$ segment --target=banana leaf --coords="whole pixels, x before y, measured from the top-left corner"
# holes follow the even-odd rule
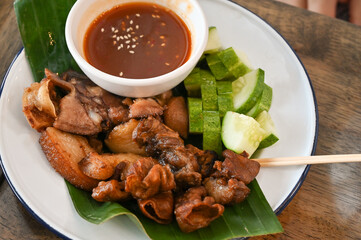
[[[223,215],[211,223],[207,228],[201,229],[191,233],[183,233],[179,228],[175,220],[169,225],[158,224],[144,216],[139,209],[135,201],[131,201],[121,204],[113,202],[100,203],[96,201],[91,197],[90,193],[79,189],[75,187],[66,181],[69,192],[75,208],[79,215],[88,221],[97,224],[102,223],[114,217],[121,215],[126,215],[152,239],[179,239],[196,240],[200,239],[209,240],[217,240],[234,238],[239,237],[247,237],[274,233],[278,233],[283,231],[282,227],[263,194],[256,180],[254,180],[248,186],[252,191],[245,201],[230,207],[226,207]]]
[[[60,73],[72,68],[75,70],[79,70],[67,47],[65,39],[65,24],[67,16],[72,6],[77,0],[16,0],[14,3],[14,7],[17,19],[18,26],[25,50],[26,56],[33,74],[34,81],[40,81],[44,76],[44,68],[47,68],[54,72]]]
[[[227,207],[222,217],[212,222],[210,226],[192,233],[188,234],[181,232],[174,220],[171,225],[160,225],[145,217],[141,214],[135,202],[121,203],[99,203],[92,199],[89,193],[78,189],[67,182],[67,186],[74,205],[80,216],[92,223],[99,224],[119,215],[126,215],[151,238],[156,239],[174,239],[225,239],[237,237],[243,237],[268,234],[282,232],[283,229],[264,196],[256,180],[249,184],[251,193],[249,197],[243,202],[232,207]],[[48,68],[52,71],[61,73],[71,68],[75,70],[79,70],[67,48],[65,40],[65,22],[69,11],[76,0],[16,0],[14,4],[17,20],[25,51],[35,81],[40,81],[44,75],[44,68]]]

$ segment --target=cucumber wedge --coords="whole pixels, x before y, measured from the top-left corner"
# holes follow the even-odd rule
[[[221,134],[223,143],[226,148],[238,153],[245,151],[251,156],[255,152],[265,135],[265,131],[255,119],[245,115],[234,112],[228,111],[225,115],[223,119],[222,128]]]
[[[232,82],[230,81],[218,81],[216,82],[217,90],[217,94],[225,94],[232,93]]]
[[[247,113],[256,103],[258,99],[261,95],[263,91],[264,87],[264,71],[261,69],[257,69],[232,82],[234,110],[239,113]]]
[[[268,111],[270,108],[272,100],[272,88],[266,84],[265,83],[264,88],[261,96],[258,100],[254,106],[246,115],[250,116],[254,118],[258,116],[262,111]]]
[[[259,149],[268,147],[272,145],[278,141],[279,139],[277,136],[276,129],[275,125],[270,115],[267,111],[262,111],[256,118],[256,120],[265,131],[265,136],[264,138],[259,145]]]
[[[202,85],[201,88],[202,101],[203,105],[203,110],[210,111],[217,111],[218,109],[218,104],[217,89],[215,85]]]
[[[188,101],[189,123],[189,132],[193,134],[199,134],[203,132],[203,128],[202,101],[200,98],[190,98],[189,96]]]
[[[210,27],[209,28],[208,40],[204,53],[208,54],[211,53],[213,53],[218,52],[221,48],[222,46],[218,32],[216,27],[212,26]]]
[[[241,62],[242,62],[251,70],[253,70],[253,68],[246,53],[239,49],[234,49],[234,50],[239,58]]]
[[[201,93],[200,88],[202,83],[202,79],[200,75],[200,69],[198,68],[194,68],[190,74],[186,77],[184,81],[184,85],[187,91],[188,97],[201,97]]]
[[[221,61],[232,74],[235,78],[238,78],[242,76],[251,71],[251,70],[247,65],[242,62],[232,47],[231,47],[224,50],[223,50],[217,54]]]
[[[206,56],[206,60],[209,68],[214,76],[217,80],[230,79],[230,80],[235,79],[231,72],[229,71],[219,58],[217,53],[215,53]]]
[[[232,93],[223,93],[218,95],[218,106],[219,114],[221,118],[229,111],[233,111],[233,97]]]
[[[216,152],[221,157],[222,149],[221,130],[221,126],[219,112],[217,111],[203,111],[203,116],[204,120],[203,125],[203,150],[212,150]]]

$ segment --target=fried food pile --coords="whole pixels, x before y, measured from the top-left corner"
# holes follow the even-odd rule
[[[39,142],[46,157],[54,169],[73,185],[84,190],[91,191],[94,199],[101,202],[114,201],[118,202],[135,200],[144,215],[161,224],[168,224],[175,218],[181,230],[185,232],[191,232],[207,226],[214,220],[223,214],[225,205],[237,204],[245,199],[250,191],[246,185],[252,181],[259,172],[260,166],[257,162],[249,159],[247,153],[237,154],[230,150],[224,150],[221,157],[211,150],[202,150],[190,144],[185,145],[184,141],[188,136],[188,115],[185,100],[182,96],[175,96],[169,91],[155,97],[133,99],[116,96],[97,86],[85,76],[72,71],[66,72],[59,76],[46,69],[46,77],[39,83],[34,83],[23,92],[23,111],[31,127],[40,132]]]

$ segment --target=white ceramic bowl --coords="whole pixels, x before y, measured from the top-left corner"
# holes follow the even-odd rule
[[[197,0],[180,0],[176,1],[162,0],[77,0],[70,12],[66,21],[65,34],[67,45],[71,54],[84,73],[95,83],[105,89],[115,94],[130,97],[144,97],[157,95],[174,87],[180,83],[191,71],[195,66],[202,54],[207,43],[208,35],[208,28],[204,14]],[[116,6],[131,2],[149,2],[158,4],[168,8],[175,12],[186,23],[191,35],[191,52],[189,58],[183,65],[168,73],[156,77],[141,79],[132,79],[119,77],[108,74],[94,67],[85,60],[83,49],[83,40],[86,32],[92,21],[102,13]]]

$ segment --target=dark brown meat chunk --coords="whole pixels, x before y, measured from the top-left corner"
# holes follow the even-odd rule
[[[215,202],[219,203],[223,205],[234,204],[242,202],[249,194],[250,190],[243,182],[236,179],[230,179],[228,180],[224,178],[213,178],[211,177],[204,180],[203,184],[207,191],[207,193],[215,199]]]
[[[142,158],[137,161],[130,167],[128,175],[126,179],[126,183],[125,190],[131,193],[134,198],[147,199],[161,192],[169,191],[174,189],[175,187],[174,177],[168,165],[164,166],[158,164],[156,160],[152,158],[148,157],[146,158]]]
[[[175,207],[175,211],[176,219],[181,230],[187,233],[192,232],[198,229],[206,227],[214,220],[223,214],[224,210],[224,206],[219,204],[215,204],[213,197],[208,197],[204,187],[197,187],[188,189],[182,196],[176,198]]]
[[[199,186],[201,183],[201,175],[199,172],[199,165],[195,156],[192,152],[185,148],[183,140],[179,136],[179,134],[168,127],[155,118],[149,117],[149,118],[141,120],[133,133],[133,139],[141,146],[145,146],[146,153],[151,156],[158,159],[162,165],[169,164],[175,172],[176,177],[177,187],[180,188],[195,186]],[[181,174],[177,175],[179,171]]]
[[[43,79],[40,83],[34,83],[29,87],[25,89],[22,100],[23,110],[24,114],[29,122],[30,126],[40,132],[44,130],[48,127],[52,126],[57,116],[59,109],[60,96],[56,93],[56,87],[67,92],[72,90],[75,88],[70,84],[61,80],[57,75],[51,72],[47,68],[45,71],[47,77]]]
[[[63,79],[71,84],[73,88],[67,95],[60,100],[60,109],[58,117],[54,123],[54,127],[65,131],[82,135],[92,135],[111,129],[114,125],[128,120],[128,107],[121,103],[123,99],[108,92],[96,85],[86,77],[72,71],[70,71],[64,74]],[[49,76],[55,77],[57,75],[49,74]]]
[[[92,196],[94,199],[100,202],[108,202],[110,201],[115,202],[122,201],[126,200],[130,198],[130,194],[129,193],[124,191],[124,184],[116,180],[112,180],[108,181],[101,181],[96,188],[93,189]]]
[[[154,97],[155,99],[162,107],[165,106],[172,97],[173,95],[172,90],[168,90],[168,91],[162,93],[158,95],[157,95]]]
[[[129,117],[132,118],[144,118],[150,116],[158,116],[163,115],[163,107],[158,104],[154,99],[150,98],[144,99],[140,98],[135,100],[133,104],[129,107]]]
[[[167,224],[171,223],[173,216],[173,210],[174,204],[173,193],[170,191],[166,192],[163,192],[156,195],[150,198],[142,200],[140,198],[138,201],[138,205],[143,214],[149,218],[161,224]]]
[[[244,155],[238,154],[232,151],[227,149],[228,150],[224,150],[222,154],[225,159],[223,162],[217,161],[215,162],[214,167],[216,171],[211,176],[217,177],[234,178],[238,180],[242,181],[246,184],[249,184],[257,175],[260,169],[260,164],[257,162],[249,159]]]
[[[175,97],[171,98],[167,104],[166,109],[164,112],[164,121],[165,125],[166,125],[172,129],[177,132],[185,139],[188,137],[188,114],[187,107],[185,101],[183,97],[179,96],[180,97]]]
[[[146,153],[152,156],[159,156],[163,151],[167,150],[171,150],[175,148],[180,146],[184,146],[184,141],[180,138],[178,133],[172,130],[158,120],[150,116],[149,118],[141,120],[133,132],[133,139],[141,146],[145,146]]]
[[[208,150],[202,150],[190,144],[188,144],[187,146],[186,144],[186,149],[189,151],[195,156],[200,167],[200,174],[201,172],[203,178],[208,177],[210,174],[213,168],[214,163],[217,159],[218,157],[216,152]]]

